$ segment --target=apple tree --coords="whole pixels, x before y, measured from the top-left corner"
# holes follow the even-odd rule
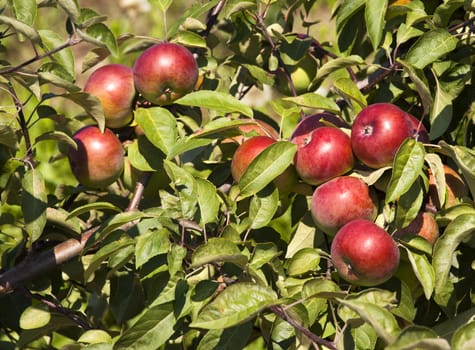
[[[474,267],[475,249],[475,89],[473,85],[475,8],[470,0],[368,0],[170,1],[166,0],[102,2],[75,0],[2,0],[0,18],[0,349],[399,349],[469,349],[475,347]]]

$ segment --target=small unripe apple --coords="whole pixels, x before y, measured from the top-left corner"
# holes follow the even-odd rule
[[[96,125],[83,127],[72,136],[77,145],[77,149],[70,147],[68,153],[71,169],[78,182],[88,187],[95,188],[104,188],[116,181],[122,172],[124,164],[124,158],[122,145],[119,139],[111,130],[106,128],[103,133]]]
[[[356,219],[365,219],[373,221],[377,214],[377,208],[371,195],[369,186],[361,179],[351,176],[340,176],[324,183],[317,187],[313,193],[311,201],[311,213],[316,226],[329,235],[333,235],[345,224]]]
[[[176,44],[167,42],[163,42],[154,45],[142,52],[135,62],[133,68],[133,73],[136,89],[145,99],[157,105],[167,105],[179,98],[190,92],[195,88],[199,75],[198,65],[192,53],[186,47]]]
[[[133,77],[133,73],[130,67],[120,64],[108,64],[97,69],[88,77],[83,90],[95,96],[100,100],[104,113],[106,127],[113,128],[120,128],[129,124],[133,117],[133,104],[136,94]]]
[[[344,279],[352,284],[364,286],[374,286],[383,283],[393,276],[399,267],[400,253],[397,244],[388,232],[371,221],[367,220],[359,219],[351,221],[343,226],[336,234],[331,245],[331,255],[332,261],[339,275]]]
[[[401,238],[408,235],[417,235],[425,239],[433,246],[439,237],[439,227],[433,214],[426,212],[419,212],[415,219],[407,226],[394,232],[394,236]]]
[[[428,201],[429,205],[435,206],[436,209],[446,209],[458,204],[461,198],[468,196],[468,188],[460,174],[448,165],[444,164],[443,166],[445,175],[446,187],[446,196],[444,205],[442,206],[438,196],[438,192],[436,186],[436,182],[431,170],[429,168],[429,180]]]
[[[305,55],[298,63],[297,65],[288,68],[288,74],[289,74],[295,89],[297,95],[305,93],[310,90],[317,71],[318,63],[313,57],[309,55]],[[288,95],[292,94],[289,81],[284,72],[279,71],[276,78],[277,85],[277,89],[282,93]]]
[[[253,136],[245,141],[237,147],[233,156],[231,164],[231,172],[233,179],[237,182],[239,182],[241,178],[253,160],[263,151],[268,147],[277,141],[271,137],[265,136]],[[297,181],[297,175],[293,166],[289,166],[285,171],[274,179],[274,182],[281,193],[286,193],[290,192]]]
[[[413,137],[413,128],[407,113],[395,105],[388,103],[376,103],[366,107],[360,111],[353,122],[351,136],[351,143],[356,157],[363,163],[372,168],[379,168],[391,165],[398,150],[403,141],[409,137]]]
[[[354,158],[351,146],[350,137],[337,127],[322,126],[315,129],[305,137],[294,138],[290,140],[297,144],[297,149],[294,159],[294,164],[297,172],[301,179],[305,182],[312,185],[317,185],[336,177],[344,174],[353,168],[354,162]]]

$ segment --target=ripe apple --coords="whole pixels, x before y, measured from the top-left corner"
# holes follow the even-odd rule
[[[400,257],[400,253],[397,244],[388,232],[371,221],[362,219],[357,219],[346,224],[338,231],[333,239],[331,246],[331,255],[332,261],[339,275],[344,279],[353,284],[364,286],[374,286],[383,283],[393,276],[398,268]]]
[[[130,67],[120,64],[108,64],[97,69],[88,77],[83,90],[95,96],[100,100],[104,113],[106,127],[113,128],[120,128],[125,126],[130,123],[133,117],[133,104],[136,94],[133,77],[133,73]]]
[[[359,112],[352,125],[351,141],[354,153],[359,160],[371,168],[379,168],[391,165],[400,146],[406,138],[413,136],[413,129],[407,113],[395,105],[390,103],[376,103],[366,107]]]
[[[424,238],[433,246],[439,237],[439,228],[434,215],[428,212],[421,211],[411,223],[407,226],[403,228],[399,229],[394,232],[394,236],[402,238],[407,235],[418,235]]]
[[[413,132],[413,138],[423,143],[429,143],[430,141],[428,132],[424,125],[415,117],[411,114],[407,113],[406,115],[411,125]]]
[[[233,179],[237,182],[239,182],[243,174],[254,159],[265,149],[272,144],[276,142],[276,139],[266,136],[253,136],[238,146],[234,153],[231,164],[231,172]],[[281,193],[286,193],[290,192],[297,181],[297,175],[293,166],[289,166],[285,171],[274,179],[274,182]]]
[[[124,160],[122,144],[116,135],[109,129],[105,129],[103,134],[96,125],[91,125],[83,128],[76,132],[73,136],[78,148],[69,147],[68,156],[72,171],[79,183],[92,188],[104,188],[116,181],[123,170]]]
[[[314,190],[311,201],[311,213],[316,226],[329,235],[333,235],[345,224],[356,219],[365,219],[373,221],[377,214],[377,208],[371,195],[369,186],[361,179],[351,176],[341,176],[323,183]]]
[[[446,209],[458,204],[460,199],[469,195],[468,189],[463,179],[459,174],[459,173],[449,166],[445,164],[443,166],[445,175],[446,187],[446,196],[444,205],[442,206],[438,196],[437,190],[434,177],[431,170],[429,168],[429,180],[428,201],[429,205],[433,206],[438,209]]]
[[[192,53],[186,48],[177,44],[167,42],[163,42],[154,45],[142,52],[135,62],[133,68],[133,73],[136,89],[146,100],[158,105],[167,105],[179,98],[190,92],[195,88],[199,75],[198,65]]]
[[[317,185],[330,179],[344,174],[353,168],[354,162],[354,158],[351,146],[350,137],[338,128],[329,126],[323,126],[317,128],[305,137],[295,137],[290,140],[297,145],[297,149],[294,159],[294,164],[297,172],[301,179],[305,182],[312,185]]]

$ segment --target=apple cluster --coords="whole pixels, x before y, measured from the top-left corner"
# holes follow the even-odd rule
[[[362,109],[355,118],[351,126],[341,118],[331,113],[318,113],[304,117],[297,125],[290,137],[290,141],[296,144],[297,148],[292,166],[275,179],[276,186],[286,194],[300,182],[309,185],[311,189],[310,209],[315,226],[331,238],[331,253],[333,265],[340,276],[352,284],[370,286],[381,284],[391,278],[398,269],[400,257],[398,245],[393,236],[402,237],[407,234],[419,234],[433,245],[439,234],[433,214],[421,212],[410,225],[391,234],[386,230],[375,223],[378,213],[377,190],[371,187],[353,172],[357,163],[359,168],[376,169],[392,165],[398,149],[407,138],[412,138],[425,143],[429,142],[428,132],[424,126],[417,118],[391,103],[375,103]],[[276,137],[255,129],[260,135],[241,140],[234,154],[231,165],[231,169],[234,180],[238,182],[249,165],[264,149],[276,141]],[[428,197],[436,199],[436,193]],[[463,196],[459,191],[455,196]]]
[[[106,128],[103,133],[97,125],[89,125],[76,132],[73,137],[77,147],[71,147],[68,153],[72,171],[79,183],[91,188],[103,188],[115,182],[123,171],[124,163],[123,149],[120,140],[110,129],[118,129],[129,125],[133,120],[136,101],[139,96],[150,103],[161,106],[171,104],[177,99],[192,91],[195,87],[199,76],[198,65],[192,53],[186,48],[178,44],[166,42],[160,42],[144,50],[138,57],[132,68],[122,64],[107,64],[95,70],[88,78],[83,88],[84,92],[96,97],[101,104]]]

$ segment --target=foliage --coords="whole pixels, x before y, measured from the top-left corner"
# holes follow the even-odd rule
[[[475,338],[473,297],[475,232],[475,125],[473,74],[475,9],[470,1],[339,0],[328,10],[328,3],[316,1],[196,1],[186,8],[167,0],[151,0],[149,12],[162,14],[153,20],[163,38],[118,31],[107,17],[75,0],[40,1],[16,0],[1,2],[0,119],[0,273],[0,348],[5,349],[23,348],[146,349],[241,349],[370,348],[407,349],[412,348],[463,349]],[[402,260],[396,276],[374,289],[352,286],[338,277],[330,261],[330,238],[315,228],[308,209],[312,187],[302,183],[289,193],[280,192],[272,181],[291,164],[295,148],[288,138],[302,116],[324,110],[340,115],[350,124],[363,106],[381,101],[394,103],[417,117],[429,131],[430,143],[409,140],[401,146],[393,166],[373,171],[357,165],[351,174],[365,180],[376,192],[380,203],[376,222],[391,232],[410,223],[421,209],[433,210],[442,235],[433,248],[423,238],[398,239]],[[77,184],[65,156],[74,131],[87,124],[105,125],[100,103],[82,90],[81,81],[97,66],[107,62],[133,63],[138,54],[151,44],[164,39],[187,46],[196,55],[203,81],[199,88],[168,106],[150,106],[138,101],[133,125],[115,131],[123,143],[127,161],[138,175],[131,181],[124,176],[105,190],[87,189]],[[230,176],[230,164],[236,145],[228,140],[239,134],[243,116],[266,120],[280,131],[281,140],[255,160],[237,185]],[[427,204],[429,168],[435,175],[436,189],[443,204],[447,190],[442,165],[447,163],[462,174],[468,193],[456,205],[440,209]],[[296,67],[307,67],[310,80],[306,91],[296,91],[292,73]],[[325,31],[314,15],[321,10],[336,28],[327,42],[318,38]],[[62,29],[53,31],[41,16],[58,19]],[[145,134],[134,133],[139,125]]]

